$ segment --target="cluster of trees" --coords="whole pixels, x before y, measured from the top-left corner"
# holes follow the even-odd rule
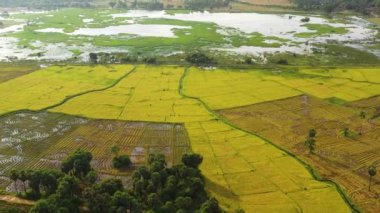
[[[178,165],[168,168],[163,155],[150,155],[148,161],[149,165],[141,167],[135,170],[132,178],[133,186],[131,190],[122,189],[122,184],[114,181],[109,185],[108,190],[105,191],[101,183],[89,188],[85,192],[86,204],[91,212],[106,212],[105,209],[114,209],[118,212],[163,212],[167,213],[176,212],[221,212],[221,210],[216,200],[208,197],[204,189],[204,182],[202,176],[198,167],[202,161],[202,156],[195,154],[184,155],[182,160],[183,164]]]
[[[65,7],[90,7],[92,2],[95,0],[26,0],[28,1],[22,0],[0,0],[0,7],[25,7],[29,8],[46,9],[51,9]]]
[[[117,1],[113,1],[109,2],[109,6],[112,8],[128,8],[128,6],[126,2],[124,1],[119,0]]]
[[[150,10],[160,10],[164,9],[164,7],[163,3],[159,0],[150,0],[138,1],[136,0],[132,1],[128,6],[127,1],[123,0],[117,0],[115,1],[111,1],[109,2],[109,6],[113,8],[134,8],[134,9],[138,8],[142,8]]]
[[[160,10],[164,9],[164,5],[160,2],[162,1],[156,0],[150,0],[148,1],[142,1],[138,3],[138,7],[141,8],[142,8],[150,10]]]
[[[186,61],[193,64],[198,65],[211,65],[215,64],[215,63],[214,59],[206,55],[205,53],[201,52],[193,52],[195,53],[191,53],[186,56]]]
[[[216,213],[222,212],[217,201],[213,198],[209,198],[204,188],[205,184],[201,173],[198,167],[202,162],[202,156],[195,154],[185,154],[182,159],[182,164],[176,165],[170,168],[166,166],[165,158],[162,154],[149,155],[148,166],[139,167],[132,175],[133,188],[129,189],[124,188],[123,184],[120,179],[113,178],[101,181],[100,182],[96,172],[91,168],[90,163],[93,155],[89,152],[77,150],[68,157],[62,164],[61,171],[49,170],[12,170],[10,178],[15,181],[15,187],[17,188],[16,181],[22,182],[23,193],[16,189],[18,195],[31,199],[38,200],[30,212],[35,213],[75,213],[84,210],[95,213],[114,212],[163,212],[167,213],[176,212],[193,212]]]
[[[198,10],[211,9],[219,7],[228,7],[230,3],[233,0],[185,0],[185,6],[187,9]]]
[[[111,147],[111,152],[113,152],[115,156],[114,157],[112,160],[113,167],[117,169],[126,169],[130,167],[132,163],[129,156],[127,155],[119,155],[120,148],[117,146],[115,145]]]
[[[380,7],[380,0],[293,0],[293,1],[299,8],[304,9],[321,9],[329,13],[335,11],[335,10],[344,9],[354,10],[363,13],[368,13],[371,8]]]
[[[157,58],[154,56],[145,56],[133,55],[129,55],[129,53],[105,53],[99,52],[101,53],[89,53],[89,62],[94,64],[99,63],[103,64],[106,63],[132,63],[143,62],[149,64],[157,64],[158,62]]]

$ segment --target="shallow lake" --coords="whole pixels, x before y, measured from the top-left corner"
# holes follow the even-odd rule
[[[170,25],[163,25],[141,24],[128,24],[130,25],[111,26],[103,28],[81,28],[77,30],[72,33],[69,33],[69,35],[75,35],[94,36],[98,36],[103,35],[107,36],[123,34],[131,34],[146,37],[167,37],[176,38],[177,36],[173,33],[173,29],[190,29],[191,27],[180,26]]]
[[[92,42],[93,37],[102,36],[102,40],[108,36],[112,39],[117,39],[121,41],[130,39],[134,37],[176,38],[190,35],[202,38],[202,32],[192,31],[192,24],[197,22],[204,23],[210,23],[217,28],[215,32],[225,37],[237,35],[250,36],[253,32],[269,38],[263,42],[269,44],[279,43],[280,46],[270,46],[266,47],[243,44],[239,46],[232,46],[226,38],[226,43],[218,43],[218,47],[212,46],[213,50],[236,54],[261,56],[266,53],[289,52],[300,54],[309,54],[314,45],[329,42],[335,42],[363,50],[371,51],[378,55],[378,50],[369,49],[362,45],[363,41],[376,41],[376,30],[370,28],[370,23],[360,18],[353,16],[339,22],[318,16],[311,16],[310,21],[306,23],[301,21],[305,16],[286,14],[235,13],[222,13],[196,12],[170,15],[163,11],[155,11],[133,10],[115,14],[109,11],[93,11],[99,14],[113,26],[100,27],[95,18],[84,15],[78,15],[84,26],[75,27],[67,32],[61,27],[72,26],[77,26],[69,22],[64,25],[57,23],[45,28],[37,26],[47,26],[39,19],[30,23],[35,33],[61,33],[73,38],[89,38],[80,45],[70,43],[70,39],[66,41],[46,43],[38,39],[38,35],[29,43],[30,47],[18,45],[19,40],[12,37],[12,33],[26,31],[27,20],[23,23],[0,29],[0,60],[5,60],[16,57],[20,59],[65,60],[74,57],[73,52],[80,51],[79,60],[88,60],[88,52],[127,52],[132,50],[127,46],[116,47],[104,45],[98,46]],[[340,34],[334,32],[318,34],[316,30],[309,29],[305,24],[311,24],[322,25],[334,28],[345,28],[348,32]],[[161,53],[166,56],[170,52],[184,51],[176,46],[167,45]],[[56,11],[36,12],[45,18],[53,17]],[[311,37],[301,37],[296,35],[300,33],[312,33]],[[158,23],[143,24],[145,20],[158,21]],[[177,30],[186,30],[181,36],[177,35]],[[176,20],[182,21],[176,26]],[[161,46],[157,51],[163,50]],[[206,42],[204,47],[208,46]],[[111,23],[119,23],[114,25]]]

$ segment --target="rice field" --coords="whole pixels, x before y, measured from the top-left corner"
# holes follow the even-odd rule
[[[274,211],[281,209],[286,212],[303,211],[313,211],[317,205],[327,211],[333,209],[337,212],[349,212],[350,209],[333,184],[316,180],[303,165],[285,152],[278,149],[266,141],[256,136],[235,128],[222,121],[212,112],[208,106],[188,92],[188,78],[192,76],[181,67],[173,66],[150,66],[140,65],[125,78],[112,88],[102,91],[90,93],[73,98],[61,105],[51,109],[49,111],[83,116],[92,118],[113,119],[135,121],[144,121],[184,123],[190,142],[192,151],[202,154],[204,158],[201,168],[206,179],[209,192],[218,199],[225,208],[231,211],[242,208],[249,212],[254,210],[265,211]],[[282,167],[287,164],[287,169]]]
[[[172,122],[206,121],[213,118],[212,114],[206,110],[199,102],[181,97],[178,93],[179,86],[179,82],[184,72],[183,67],[171,66],[160,66],[160,67],[140,65],[126,78],[120,81],[115,87],[102,91],[86,94],[70,100],[64,104],[50,110],[53,112],[60,112],[94,118],[126,120],[139,121]]]
[[[363,110],[371,119],[377,116],[379,98],[370,98],[380,94],[375,68],[325,69],[321,71],[310,69],[241,70],[186,68],[179,66],[113,65],[109,66],[52,66],[5,82],[0,85],[0,92],[4,101],[9,100],[7,104],[1,105],[3,115],[0,120],[3,124],[1,165],[4,174],[11,166],[39,168],[56,168],[69,152],[79,147],[94,152],[93,166],[104,174],[116,174],[111,167],[111,145],[118,144],[123,152],[130,154],[136,165],[145,163],[147,153],[156,152],[164,153],[171,164],[179,163],[181,154],[191,151],[201,154],[204,158],[201,168],[206,180],[209,193],[217,198],[226,210],[231,211],[242,208],[247,212],[275,212],[280,209],[284,212],[304,211],[309,212],[348,212],[352,210],[345,195],[332,183],[317,180],[309,167],[287,152],[295,149],[303,160],[311,164],[315,171],[328,175],[338,183],[348,176],[332,176],[330,167],[319,160],[309,162],[303,146],[298,145],[311,125],[320,125],[319,131],[334,128],[334,141],[328,134],[318,146],[322,147],[319,155],[330,153],[332,148],[341,154],[330,159],[339,165],[345,162],[344,156],[351,155],[355,166],[352,177],[361,188],[366,184],[362,171],[368,161],[376,160],[378,156],[367,154],[375,148],[356,142],[378,138],[377,119],[372,119],[370,123],[358,118],[358,113]],[[349,128],[356,132],[361,131],[366,133],[355,139],[341,139],[340,131],[349,122],[353,123]],[[355,195],[348,187],[346,195],[363,208],[368,208],[362,202],[362,193]],[[45,108],[44,112],[28,112],[8,113],[22,109],[37,111]],[[278,145],[291,140],[288,145],[279,150]],[[304,110],[303,99],[308,101],[309,110]],[[4,88],[14,88],[13,94]],[[16,139],[12,135],[24,135]],[[344,144],[356,144],[353,148]],[[339,171],[345,168],[335,167]],[[341,185],[345,189],[345,181]]]
[[[3,114],[14,111],[27,109],[32,110],[40,110],[59,103],[69,98],[89,91],[102,89],[110,86],[133,69],[133,66],[127,65],[111,65],[109,66],[54,66],[40,70],[34,72],[8,81],[0,84],[0,102],[2,103],[0,106],[0,115]]]
[[[340,71],[334,69],[321,72],[317,69],[312,70],[308,69],[297,71],[293,71],[269,70],[265,71],[261,70],[224,70],[220,69],[210,70],[201,70],[197,68],[191,68],[185,82],[185,89],[187,94],[199,97],[209,106],[214,109],[223,109],[265,102],[297,96],[301,94],[308,94],[323,99],[336,99],[345,102],[355,101],[375,96],[380,94],[380,85],[378,82],[378,68],[362,68],[348,69]],[[355,79],[353,75],[358,75]]]

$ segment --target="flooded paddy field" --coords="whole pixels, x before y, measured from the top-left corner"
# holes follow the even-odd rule
[[[379,56],[377,30],[375,25],[359,17],[335,18],[330,19],[320,16],[311,16],[306,23],[305,16],[288,14],[232,13],[191,12],[187,13],[169,13],[165,11],[119,10],[62,9],[64,10],[31,13],[11,13],[9,20],[13,20],[14,24],[0,29],[0,60],[23,59],[46,60],[68,60],[87,61],[89,52],[128,53],[132,55],[166,55],[175,52],[187,52],[201,48],[232,55],[249,55],[260,58],[267,54],[288,53],[304,55],[313,54],[317,49],[321,49],[320,44],[332,43],[347,46]]]
[[[183,154],[190,151],[190,146],[186,130],[182,124],[148,123],[150,122],[131,122],[107,120],[94,120],[54,113],[42,112],[20,112],[12,114],[6,115],[0,118],[0,174],[3,178],[0,181],[2,187],[6,187],[9,182],[4,176],[13,168],[24,169],[59,169],[62,161],[71,153],[77,149],[90,150],[94,157],[92,164],[93,168],[101,173],[108,174],[114,174],[116,170],[112,168],[112,159],[114,155],[111,151],[112,145],[117,145],[120,149],[120,154],[127,154],[130,156],[134,166],[143,165],[147,162],[147,157],[152,153],[161,153],[165,155],[168,163],[170,165],[179,163]]]

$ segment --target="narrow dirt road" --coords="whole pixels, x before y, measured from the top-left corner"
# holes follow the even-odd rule
[[[15,196],[9,195],[0,195],[0,201],[3,201],[14,204],[27,205],[34,205],[34,201],[27,200],[19,198]]]

